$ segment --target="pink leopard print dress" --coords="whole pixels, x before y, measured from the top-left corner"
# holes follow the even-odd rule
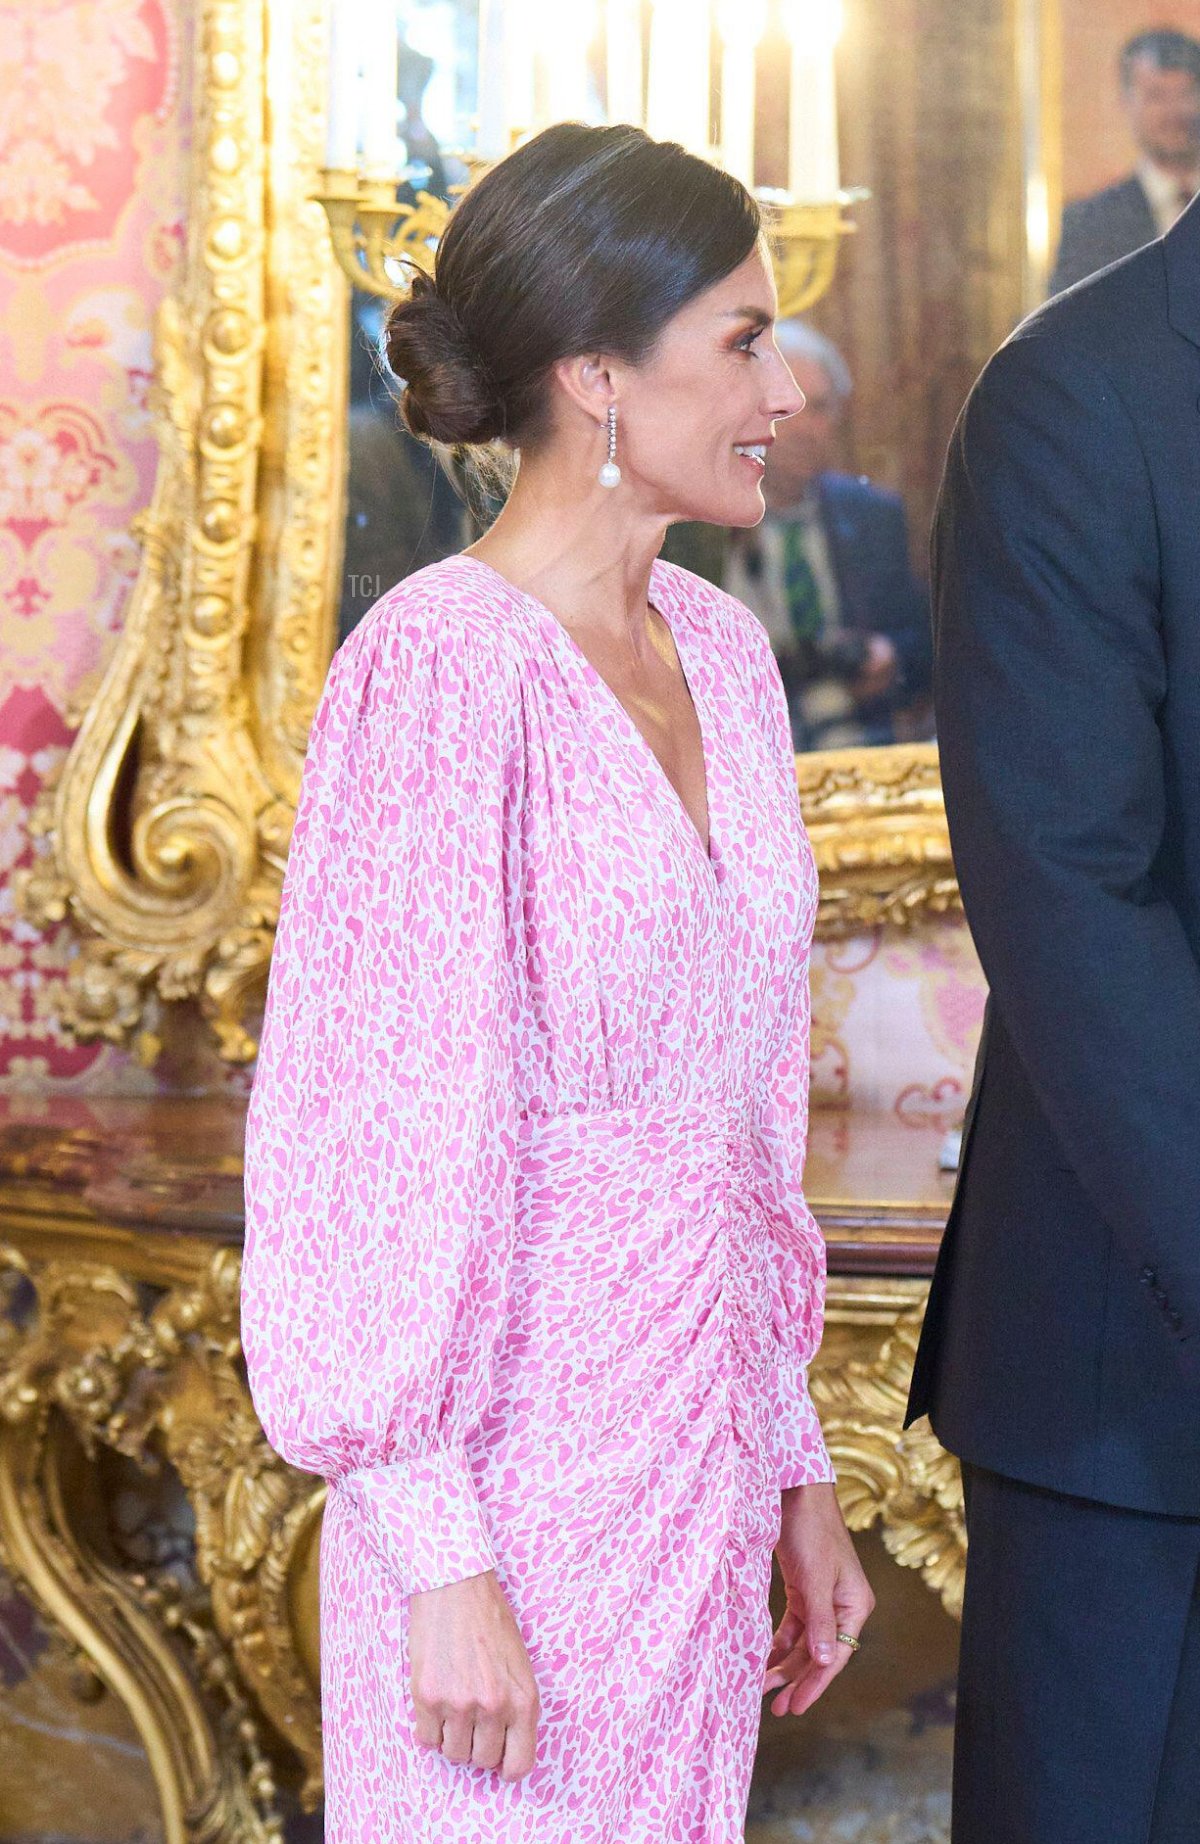
[[[703,731],[712,837],[709,852],[633,721],[554,615],[473,558],[429,566],[386,595],[338,653],[313,730],[290,860],[248,1135],[244,1339],[254,1397],[270,1440],[287,1459],[330,1480],[321,1552],[327,1827],[330,1844],[732,1844],[741,1839],[769,1644],[768,1580],[783,1487],[832,1476],[805,1380],[822,1324],[824,1248],[801,1191],[808,1076],[807,958],[818,890],[798,807],[784,698],[765,635],[745,607],[676,567],[655,565],[651,597],[672,631]],[[495,1567],[531,1654],[542,1705],[536,1768],[523,1782],[450,1762],[414,1743],[407,1669],[406,1596]]]

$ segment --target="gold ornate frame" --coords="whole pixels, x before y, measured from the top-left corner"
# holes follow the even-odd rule
[[[126,1041],[147,1025],[155,999],[198,998],[226,1058],[247,1061],[255,1049],[244,1016],[267,968],[307,733],[331,649],[345,438],[346,287],[331,258],[324,215],[307,196],[323,130],[326,0],[291,0],[268,11],[268,0],[199,0],[192,53],[195,112],[188,247],[181,282],[159,313],[155,406],[160,457],[152,504],[137,526],[144,553],[120,639],[58,782],[34,820],[47,846],[24,884],[25,912],[44,924],[70,918],[83,939],[68,988],[67,1022],[81,1035]]]
[[[922,915],[946,913],[962,906],[952,862],[936,746],[929,744],[820,752],[797,758],[797,779],[802,809],[820,872],[821,890],[817,929],[820,936],[838,936],[884,924],[903,927]]]
[[[82,939],[67,988],[66,1021],[80,1035],[125,1042],[151,1030],[157,1002],[197,998],[227,1060],[248,1061],[256,1048],[247,1021],[265,982],[307,732],[332,646],[345,461],[346,285],[333,259],[325,215],[312,198],[323,122],[327,0],[199,0],[194,53],[196,110],[189,243],[182,279],[158,318],[156,412],[161,457],[152,504],[138,525],[144,554],[121,637],[59,780],[34,819],[44,846],[22,889],[26,914],[43,925],[69,919]],[[824,878],[820,929],[834,933],[948,908],[957,901],[934,749],[899,748],[800,758],[797,781]]]

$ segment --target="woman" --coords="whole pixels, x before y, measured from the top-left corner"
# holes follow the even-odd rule
[[[774,292],[752,196],[715,168],[633,129],[558,126],[518,150],[467,193],[442,239],[435,276],[392,312],[387,345],[411,431],[453,445],[505,439],[521,453],[515,486],[495,526],[466,554],[424,569],[387,594],[339,652],[314,726],[288,875],[248,1141],[245,1344],[255,1398],[270,1439],[289,1460],[330,1479],[321,1556],[328,1827],[339,1844],[379,1838],[457,1844],[733,1844],[741,1835],[763,1690],[778,1714],[807,1708],[850,1656],[872,1601],[840,1517],[805,1377],[822,1318],[823,1250],[800,1190],[807,1088],[807,960],[817,883],[798,812],[785,703],[766,637],[743,606],[655,557],[673,519],[753,525],[773,422],[803,403],[773,343]],[[788,1584],[788,1612],[772,1645],[767,1600],[772,1547]]]

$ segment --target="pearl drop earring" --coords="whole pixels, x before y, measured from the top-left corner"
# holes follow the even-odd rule
[[[617,428],[617,408],[614,404],[609,406],[607,414],[608,442],[608,457],[599,472],[598,479],[601,486],[607,489],[612,489],[619,485],[622,477],[620,467],[616,464]]]

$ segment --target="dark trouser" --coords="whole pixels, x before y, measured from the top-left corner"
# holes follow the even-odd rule
[[[965,1465],[969,1554],[962,1636],[953,1807],[953,1844],[1200,1844],[1200,1522],[1135,1513],[1041,1490]]]

